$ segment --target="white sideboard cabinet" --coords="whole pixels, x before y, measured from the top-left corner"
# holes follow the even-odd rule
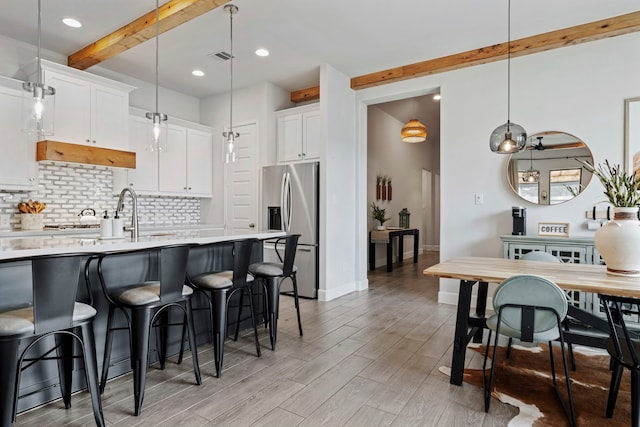
[[[50,139],[63,142],[87,145],[120,150],[128,150],[128,137],[129,93],[135,87],[49,61],[43,60],[42,64],[43,82],[56,89],[54,117],[54,134]],[[36,79],[35,69],[31,70],[30,79]]]
[[[22,112],[21,108],[22,98],[21,82],[3,77],[0,81],[0,150],[2,154],[0,158],[0,191],[35,190],[38,184],[38,166],[36,160],[36,150],[35,139],[22,131]]]
[[[320,131],[320,113],[319,104],[314,104],[302,106],[276,112],[277,124],[277,157],[278,163],[285,163],[315,160],[319,159],[321,150]]]
[[[580,238],[566,238],[512,235],[502,235],[501,239],[503,242],[503,258],[518,259],[527,253],[533,251],[540,251],[547,252],[557,257],[563,262],[569,263],[590,264],[604,264],[604,263],[594,245],[593,239],[588,237]],[[586,311],[591,312],[600,316],[604,316],[600,309],[600,304],[596,295],[589,293],[574,291],[566,291],[568,298],[572,304]]]

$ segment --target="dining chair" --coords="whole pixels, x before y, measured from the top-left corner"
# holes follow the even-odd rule
[[[489,335],[483,362],[483,380],[485,412],[488,412],[491,400],[491,393],[493,389],[498,339],[501,334],[508,337],[519,339],[524,342],[548,342],[553,385],[564,411],[568,418],[571,426],[576,425],[571,385],[567,360],[564,349],[565,344],[562,327],[562,322],[567,315],[568,307],[567,299],[563,290],[553,282],[543,277],[532,275],[515,275],[503,281],[496,290],[493,297],[493,304],[496,314],[487,319],[486,324],[489,329]],[[560,393],[556,379],[555,367],[553,355],[553,340],[560,341],[566,384],[568,400],[568,408]],[[495,335],[489,379],[486,378],[486,368],[492,334],[495,330]]]
[[[299,335],[303,337],[303,333],[300,314],[298,290],[296,277],[297,269],[294,263],[298,240],[301,236],[298,234],[294,234],[279,238],[275,242],[275,250],[280,262],[262,262],[249,265],[249,272],[264,285],[267,298],[269,331],[272,350],[275,350],[277,335],[277,322],[279,311],[279,302],[280,288],[282,284],[286,279],[290,279],[292,283],[293,293],[299,331]],[[284,255],[281,254],[278,244],[284,240]]]
[[[631,423],[633,427],[640,427],[640,331],[637,327],[637,323],[640,316],[640,299],[599,294],[602,306],[606,314],[610,329],[610,336],[606,341],[605,345],[612,362],[612,372],[606,414],[606,418],[612,418],[616,402],[622,375],[624,367],[629,369],[631,374]],[[630,319],[634,319],[634,327],[627,323]]]
[[[98,426],[105,426],[99,390],[93,322],[97,312],[91,305],[76,301],[83,258],[87,254],[38,255],[30,258],[6,260],[0,262],[1,268],[23,268],[15,274],[29,277],[31,288],[31,301],[11,302],[0,311],[0,425],[9,426],[15,420],[22,372],[42,360],[57,360],[61,394],[66,409],[71,407],[73,359],[78,358],[75,354],[74,346],[81,351],[84,363],[86,384],[90,395],[95,421]],[[51,335],[55,338],[55,349],[42,349],[42,344],[46,346]],[[3,295],[3,306],[11,297],[6,291]],[[41,353],[36,357],[32,356],[35,351]],[[55,350],[57,356],[49,355]]]
[[[134,415],[140,415],[144,396],[150,344],[151,331],[154,326],[159,326],[160,344],[158,348],[158,359],[163,370],[166,356],[166,328],[174,324],[168,323],[168,310],[175,307],[182,312],[184,321],[175,325],[186,325],[191,353],[196,384],[200,385],[201,381],[191,303],[192,289],[184,285],[190,245],[175,245],[169,246],[128,251],[113,252],[96,255],[98,276],[104,296],[109,304],[101,385],[101,393],[104,393],[110,365],[113,332],[120,330],[129,330],[129,335],[134,393]],[[115,322],[116,309],[122,313],[127,323],[127,327],[116,327]]]

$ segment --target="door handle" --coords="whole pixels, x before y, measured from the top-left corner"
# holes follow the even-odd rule
[[[253,229],[255,226],[255,224],[254,223],[250,223],[249,226],[249,228]]]
[[[297,250],[303,252],[311,252],[311,249],[307,248],[304,248],[298,247]]]

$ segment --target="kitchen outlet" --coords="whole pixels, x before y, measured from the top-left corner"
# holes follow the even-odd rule
[[[186,212],[184,219],[185,222],[187,223],[191,222],[191,214],[187,213]]]
[[[484,197],[483,193],[476,193],[475,196],[475,203],[476,205],[480,205],[484,203]]]

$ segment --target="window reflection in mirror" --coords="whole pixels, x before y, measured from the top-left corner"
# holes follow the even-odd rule
[[[562,203],[575,197],[585,189],[590,182],[592,174],[585,169],[576,159],[583,160],[593,164],[593,157],[588,147],[582,140],[568,133],[553,131],[535,133],[528,138],[526,149],[509,157],[507,164],[507,179],[514,193],[523,199],[535,204],[546,205]],[[540,172],[537,178],[531,179],[532,172]]]

